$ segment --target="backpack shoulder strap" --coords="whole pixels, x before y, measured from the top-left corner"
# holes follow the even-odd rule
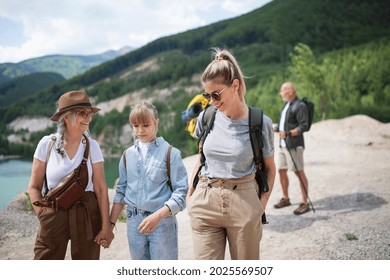
[[[305,102],[301,99],[299,98],[292,104],[291,104],[289,109],[292,111],[289,111],[295,115],[295,118],[298,110],[299,105],[303,102]]]
[[[46,164],[47,164],[50,157],[51,151],[53,147],[56,140],[56,136],[54,135],[52,135],[51,138],[49,145],[49,147],[46,157]]]
[[[90,146],[88,137],[87,136],[83,134],[84,139],[82,141],[83,145],[85,145],[85,149],[83,157],[83,160],[86,162],[90,155],[90,153],[89,146]],[[91,165],[92,163],[92,158],[91,160]]]
[[[202,125],[203,129],[201,133],[201,135],[198,142],[199,150],[200,155],[201,153],[201,166],[203,166],[205,162],[205,157],[203,153],[203,142],[204,144],[206,138],[213,126],[217,109],[215,106],[209,105],[204,111],[204,113],[202,117]]]
[[[199,144],[203,144],[208,134],[212,128],[217,110],[215,106],[208,106],[204,111],[204,113],[202,117],[202,125],[203,129],[201,133],[201,135],[199,139]]]
[[[170,156],[172,148],[172,145],[170,145],[168,149],[166,160],[167,170],[168,177],[168,181],[167,182],[169,186],[171,191],[173,192],[173,191],[170,175]]]
[[[46,173],[47,167],[48,162],[50,157],[51,151],[53,147],[56,140],[56,136],[52,134],[51,139],[49,144],[49,148],[46,157],[45,175],[44,178],[45,184],[45,188],[43,190],[43,195],[47,195],[46,194],[48,191],[48,186]]]
[[[254,159],[256,166],[261,167],[262,165],[262,152],[263,144],[262,137],[263,115],[263,110],[260,108],[249,107],[249,127],[251,144],[253,152],[254,158]]]

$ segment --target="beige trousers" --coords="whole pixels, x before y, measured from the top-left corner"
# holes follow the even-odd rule
[[[200,177],[199,182],[195,191],[189,200],[187,206],[191,224],[195,259],[220,260],[225,258],[226,239],[229,243],[231,260],[253,260],[260,259],[260,242],[262,235],[262,231],[261,216],[264,211],[261,205],[258,195],[258,187],[255,178],[255,174],[236,179],[209,179],[206,177]]]

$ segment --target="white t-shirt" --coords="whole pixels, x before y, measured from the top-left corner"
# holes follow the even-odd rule
[[[285,106],[281,114],[281,117],[279,125],[279,131],[284,131],[285,121],[287,111],[291,103],[289,101]],[[281,139],[280,143],[281,145],[281,147],[286,147],[286,143],[284,139]]]
[[[48,187],[50,189],[56,186],[63,178],[74,170],[82,161],[85,149],[85,145],[81,141],[77,152],[72,161],[65,152],[64,157],[63,157],[56,151],[57,141],[59,140],[56,140],[50,152],[50,157],[46,168],[46,172]],[[94,191],[92,180],[92,167],[91,162],[94,163],[103,162],[104,160],[100,147],[96,140],[88,138],[90,145],[90,152],[89,157],[87,163],[89,181],[85,191]],[[42,137],[38,144],[36,150],[33,157],[43,162],[46,162],[47,153],[49,152],[49,149],[52,135]]]
[[[145,158],[149,147],[153,142],[143,143],[145,142],[139,141],[139,145],[140,151],[142,161],[143,163]]]

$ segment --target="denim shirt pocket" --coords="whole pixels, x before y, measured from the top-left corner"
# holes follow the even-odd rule
[[[165,163],[164,163],[158,162],[160,163],[156,163],[150,166],[149,175],[148,177],[151,182],[155,184],[163,184],[167,179],[167,169]]]

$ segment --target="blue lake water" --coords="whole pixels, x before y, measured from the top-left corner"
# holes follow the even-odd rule
[[[31,172],[32,161],[16,159],[17,160],[8,160],[0,161],[0,213],[4,210],[7,204],[11,201],[18,195],[27,191],[28,186],[30,178]],[[112,158],[114,159],[105,159],[105,176],[108,187],[111,188],[114,186],[115,181],[118,176],[118,167],[119,159]]]
[[[0,211],[3,211],[6,205],[15,197],[19,194],[27,190],[28,185],[31,172],[31,162],[19,160],[9,160],[5,161],[0,161]]]

